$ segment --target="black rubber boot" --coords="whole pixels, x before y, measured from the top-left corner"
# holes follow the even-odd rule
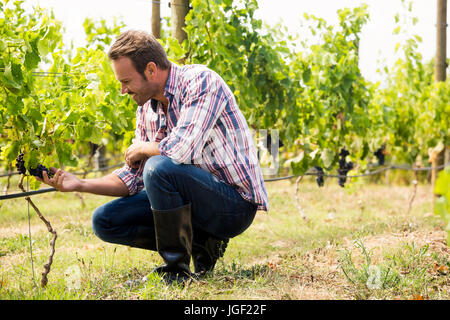
[[[135,238],[132,243],[132,247],[133,247],[150,250],[154,251],[158,251],[157,250],[155,231],[155,227],[139,226],[137,230]]]
[[[158,274],[162,275],[164,279],[170,283],[174,281],[183,282],[191,278],[192,274],[190,270],[190,262],[192,251],[192,235],[191,208],[190,204],[174,209],[161,211],[153,210],[155,228],[157,251],[162,257],[165,263],[154,270]]]
[[[218,259],[224,255],[229,239],[220,239],[213,236],[205,232],[199,230],[195,230],[194,233],[192,253],[195,274],[198,276],[203,276],[205,273],[213,270]]]

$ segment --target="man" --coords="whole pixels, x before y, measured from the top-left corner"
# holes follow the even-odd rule
[[[154,270],[170,281],[184,281],[192,275],[189,264],[192,256],[195,274],[200,275],[213,270],[216,262],[223,254],[229,239],[240,234],[250,226],[257,210],[268,210],[268,199],[250,131],[232,93],[222,78],[213,71],[202,65],[188,65],[181,67],[169,61],[162,46],[152,35],[142,31],[127,31],[119,36],[108,53],[116,78],[121,84],[121,94],[130,94],[137,104],[135,138],[132,145],[125,152],[126,165],[109,175],[96,179],[79,179],[70,173],[54,169],[55,173],[51,180],[44,174],[43,181],[62,192],[75,191],[114,196],[118,198],[96,209],[92,217],[94,233],[104,241],[157,251],[165,262]]]

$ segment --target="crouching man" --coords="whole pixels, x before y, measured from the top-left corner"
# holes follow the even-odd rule
[[[157,251],[165,262],[154,270],[169,281],[184,281],[193,275],[189,265],[192,258],[196,276],[213,270],[217,260],[224,254],[229,239],[241,234],[250,226],[258,209],[268,211],[268,198],[251,133],[230,89],[218,74],[202,65],[190,65],[180,66],[169,61],[163,47],[150,33],[132,30],[121,34],[112,46],[108,54],[116,77],[121,84],[121,92],[132,96],[137,104],[135,138],[132,145],[125,152],[126,165],[110,174],[98,179],[81,179],[60,169],[51,168],[55,173],[51,179],[44,173],[43,181],[62,192],[77,191],[119,197],[96,209],[92,218],[94,232],[98,237],[107,242]]]

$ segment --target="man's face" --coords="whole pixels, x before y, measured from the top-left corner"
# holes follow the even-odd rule
[[[116,78],[121,84],[121,94],[130,94],[137,104],[138,106],[142,106],[146,102],[157,94],[157,85],[150,80],[144,79],[142,75],[136,70],[130,58],[126,57],[121,57],[117,59],[112,61],[112,67],[114,71]]]

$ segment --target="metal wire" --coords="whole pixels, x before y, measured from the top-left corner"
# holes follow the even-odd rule
[[[305,173],[304,175],[319,176],[335,178],[353,178],[370,176],[378,174],[385,171],[397,169],[403,170],[420,171],[430,171],[434,169],[439,170],[444,168],[450,166],[450,162],[448,163],[434,167],[428,167],[420,168],[408,167],[401,165],[389,165],[383,168],[378,169],[367,173],[354,175],[341,175],[325,174],[310,172]],[[289,176],[273,178],[265,179],[263,180],[266,182],[276,181],[290,179],[298,176],[295,175],[289,175]]]
[[[450,162],[439,166],[419,168],[412,167],[408,167],[404,165],[389,165],[383,168],[378,169],[373,171],[361,174],[353,175],[344,175],[324,174],[316,172],[307,172],[303,175],[314,176],[318,176],[334,178],[352,178],[365,177],[375,175],[385,171],[399,169],[399,170],[424,171],[429,171],[434,169],[439,170],[444,168],[450,166]],[[53,188],[47,188],[45,189],[41,189],[34,191],[25,192],[13,194],[3,195],[0,196],[0,200],[3,200],[28,196],[55,191],[58,191]],[[122,166],[124,163],[114,165],[96,170],[85,172],[71,172],[74,174],[88,174],[86,173],[105,171],[111,169],[115,167]],[[297,175],[290,175],[282,177],[268,178],[264,179],[265,182],[270,182],[283,180],[287,180],[299,176]]]

